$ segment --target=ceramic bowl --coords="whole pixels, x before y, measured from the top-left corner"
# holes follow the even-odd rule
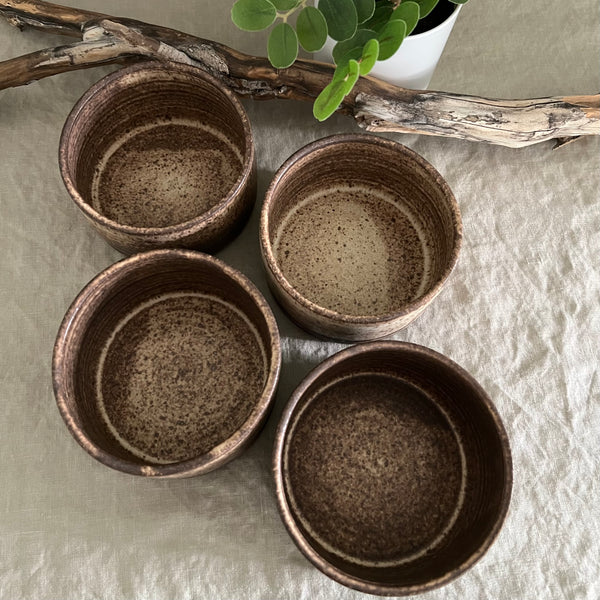
[[[397,596],[420,593],[446,584],[472,566],[489,548],[502,526],[509,505],[512,483],[512,466],[508,438],[498,414],[487,394],[469,374],[449,359],[425,347],[399,342],[373,342],[348,348],[320,364],[296,389],[283,412],[276,436],[273,464],[278,504],[285,525],[300,550],[321,571],[338,582],[366,593]]]
[[[458,206],[450,189],[438,172],[415,152],[394,141],[363,134],[331,136],[309,144],[286,161],[276,174],[267,192],[260,223],[261,251],[271,289],[278,301],[296,323],[315,334],[345,341],[370,340],[388,335],[405,326],[419,315],[440,291],[457,261],[462,237],[462,228]]]
[[[256,171],[253,139],[248,118],[239,100],[211,76],[196,68],[182,64],[147,62],[128,67],[108,75],[90,88],[76,104],[65,123],[59,146],[59,166],[66,188],[76,204],[101,235],[114,247],[125,254],[163,247],[189,247],[212,252],[231,240],[239,231],[249,216],[256,197]]]
[[[98,461],[126,473],[156,477],[185,477],[209,472],[239,455],[258,434],[272,406],[282,356],[276,322],[266,300],[245,276],[215,258],[195,251],[166,249],[142,253],[112,265],[90,282],[72,303],[59,330],[53,355],[53,385],[60,413],[77,442]]]

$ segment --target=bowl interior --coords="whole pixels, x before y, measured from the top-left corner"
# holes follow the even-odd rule
[[[76,428],[106,455],[139,465],[166,465],[208,455],[243,427],[251,430],[265,401],[263,393],[273,364],[272,334],[261,308],[245,288],[213,261],[202,262],[173,257],[154,262],[142,262],[133,268],[116,269],[82,299],[66,336],[63,380],[66,409]]]
[[[81,101],[74,111],[73,121],[66,127],[66,171],[83,202],[105,217],[121,225],[142,228],[162,228],[186,222],[204,214],[225,199],[241,177],[246,163],[250,160],[247,141],[248,131],[239,107],[226,94],[194,69],[173,66],[149,65],[117,72],[98,83]]]
[[[364,583],[383,586],[374,592],[403,593],[441,582],[462,571],[487,549],[504,517],[510,491],[510,463],[500,425],[481,396],[482,391],[448,365],[430,357],[405,351],[382,350],[346,358],[319,375],[302,395],[290,416],[283,443],[282,464],[285,498],[298,535],[308,545],[310,558],[331,576],[355,588]]]
[[[275,263],[282,276],[303,298],[319,306],[344,315],[359,316],[391,315],[427,295],[448,273],[455,259],[460,236],[458,209],[449,188],[432,168],[401,145],[365,135],[363,140],[330,142],[316,147],[285,169],[271,189],[268,201],[268,243]]]

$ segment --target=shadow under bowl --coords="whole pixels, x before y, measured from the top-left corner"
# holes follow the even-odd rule
[[[279,509],[285,525],[300,550],[321,571],[338,582],[366,593],[393,596],[420,593],[446,584],[472,566],[490,548],[502,525],[509,505],[512,485],[512,465],[508,438],[498,414],[487,394],[467,372],[444,356],[420,345],[392,341],[361,344],[334,355],[313,370],[294,392],[284,410],[276,435],[273,463]]]
[[[294,321],[314,334],[346,341],[359,341],[379,338],[399,330],[417,317],[440,291],[457,261],[462,237],[462,227],[458,206],[450,189],[438,172],[420,156],[397,142],[369,135],[333,135],[307,145],[286,161],[276,174],[267,192],[261,215],[260,231],[261,251],[270,286],[278,301]]]
[[[157,250],[132,256],[107,268],[86,286],[71,305],[58,332],[53,359],[53,385],[60,413],[77,442],[93,457],[108,466],[130,474],[158,477],[183,477],[206,473],[235,458],[250,444],[264,424],[273,405],[281,358],[279,335],[274,317],[262,295],[245,276],[211,256],[188,250]]]
[[[231,240],[247,221],[256,197],[256,170],[253,137],[245,110],[232,92],[202,70],[184,64],[148,62],[134,65],[110,74],[91,87],[75,105],[64,126],[59,147],[59,165],[66,188],[76,204],[101,235],[116,249],[126,254],[163,247],[187,247],[213,252]]]

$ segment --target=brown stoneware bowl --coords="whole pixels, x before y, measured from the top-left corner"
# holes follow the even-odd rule
[[[108,466],[130,474],[158,477],[185,477],[209,472],[239,455],[259,433],[271,409],[280,368],[281,355],[278,331],[274,316],[261,294],[245,276],[213,257],[195,251],[167,249],[141,253],[110,266],[87,285],[71,305],[58,332],[53,359],[53,385],[60,413],[77,442],[93,457]]]
[[[440,291],[458,259],[462,230],[458,206],[450,189],[438,172],[418,154],[398,143],[372,135],[335,135],[309,144],[286,161],[276,174],[267,192],[260,223],[261,250],[271,289],[278,301],[296,323],[315,334],[347,341],[376,339],[397,331],[417,317]]]
[[[239,100],[211,76],[196,68],[182,64],[149,62],[128,67],[108,75],[90,88],[76,104],[65,123],[59,146],[59,161],[61,173],[68,192],[90,222],[111,245],[125,254],[163,247],[187,247],[212,252],[232,239],[247,220],[256,197],[256,170],[253,140],[248,118]]]
[[[512,486],[512,465],[508,439],[498,413],[486,393],[466,371],[444,356],[422,346],[392,341],[361,344],[334,355],[313,370],[294,392],[283,413],[276,436],[273,464],[278,504],[286,528],[303,554],[326,575],[343,584],[366,593],[395,596],[420,593],[447,584],[479,560],[496,538],[508,510]]]

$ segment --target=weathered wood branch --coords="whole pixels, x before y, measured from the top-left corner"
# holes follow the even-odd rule
[[[266,59],[247,55],[221,44],[155,25],[52,4],[38,0],[0,0],[0,15],[19,28],[30,27],[80,38],[81,41],[0,62],[0,89],[22,85],[59,73],[110,63],[123,64],[142,59],[170,60],[194,65],[209,72],[237,93],[254,98],[284,98],[312,101],[331,78],[333,67],[322,63],[300,60],[286,70],[275,70]],[[406,90],[369,77],[360,79],[352,93],[345,100],[340,111],[353,117],[360,126],[368,130],[426,134],[480,141],[514,147],[521,147],[552,139],[557,139],[557,146],[580,136],[600,134],[600,95],[559,97],[522,100],[498,100],[432,91]]]

